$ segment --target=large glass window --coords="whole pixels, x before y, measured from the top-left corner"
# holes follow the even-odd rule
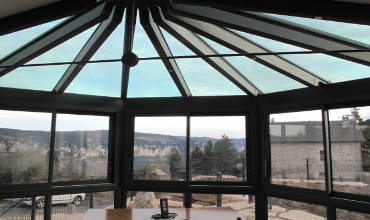
[[[135,120],[134,155],[134,179],[161,180],[185,180],[186,160],[186,117],[179,117],[136,117]]]
[[[329,110],[331,145],[332,165],[333,185],[335,191],[366,195],[370,195],[370,112],[370,106],[358,107],[338,109]]]
[[[50,145],[51,113],[42,113],[18,111],[12,111],[0,110],[0,185],[35,183],[47,182],[48,176],[48,166]]]
[[[275,184],[316,189],[325,189],[325,174],[324,161],[321,160],[323,150],[322,117],[320,109],[312,111],[307,111],[287,113],[275,114],[270,114],[270,134],[271,156],[271,182]]]
[[[107,175],[109,132],[109,116],[103,116],[78,115],[66,114],[57,114],[55,141],[55,147],[53,179],[55,181],[86,180],[93,179],[106,179]]]
[[[306,203],[289,200],[281,199],[280,198],[268,197],[268,219],[303,219],[318,220],[322,220],[326,219],[326,207],[324,206],[317,205]]]
[[[191,131],[190,135],[191,139],[190,145],[191,149],[191,179],[194,181],[246,181],[246,116],[213,116],[205,117],[197,116],[195,117],[191,117],[190,123]]]

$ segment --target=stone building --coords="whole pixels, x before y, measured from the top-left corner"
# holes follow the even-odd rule
[[[324,150],[322,130],[322,121],[302,121],[300,122],[274,122],[270,124],[271,163],[272,167],[271,173],[273,178],[294,179],[325,179],[324,156]],[[332,156],[333,176],[334,180],[347,181],[359,181],[362,171],[361,142],[365,140],[361,131],[355,120],[343,120],[341,121],[331,121],[330,125]]]

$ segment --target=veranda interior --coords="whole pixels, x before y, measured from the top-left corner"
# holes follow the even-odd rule
[[[0,16],[0,147],[0,215],[2,219],[80,219],[88,208],[140,208],[150,202],[153,207],[160,197],[169,198],[171,207],[226,206],[240,212],[248,219],[295,219],[303,216],[315,219],[370,219],[370,135],[369,131],[370,107],[370,67],[370,6],[365,2],[339,1],[292,3],[281,2],[264,4],[260,2],[236,3],[221,1],[92,1],[33,1],[37,6],[20,6],[9,4],[9,10],[4,10]],[[141,203],[138,198],[147,200]]]

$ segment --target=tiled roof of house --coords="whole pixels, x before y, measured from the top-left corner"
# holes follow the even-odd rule
[[[276,122],[270,123],[270,140],[272,143],[287,142],[323,142],[322,127],[322,121],[302,121],[300,122]],[[357,124],[355,120],[349,120],[345,121],[331,121],[330,124],[331,142],[360,142],[365,140],[365,139],[360,128]]]

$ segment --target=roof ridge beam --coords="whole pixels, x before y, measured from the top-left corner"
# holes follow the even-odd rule
[[[26,63],[36,57],[40,55],[75,36],[98,23],[107,18],[112,10],[113,4],[109,2],[103,2],[96,7],[90,11],[78,16],[76,16],[60,24],[46,32],[12,53],[7,56],[0,61],[0,66],[14,66],[12,67],[0,68],[0,77],[1,77],[13,70],[17,68],[16,65],[21,65]]]
[[[187,29],[172,22],[165,19],[162,14],[159,8],[152,8],[152,13],[156,22],[167,31],[170,33],[182,43],[195,53],[201,56],[204,55],[209,55],[216,54],[218,53],[198,36],[194,33]],[[234,67],[226,60],[221,57],[200,57],[205,61],[232,82],[238,87],[245,92],[250,95],[256,96],[257,95],[262,94],[262,92],[246,78]]]
[[[195,18],[227,27],[239,30],[261,36],[286,43],[312,50],[328,50],[325,54],[365,65],[370,66],[370,53],[368,52],[334,53],[329,51],[336,50],[370,49],[370,46],[365,44],[355,42],[351,40],[331,34],[327,34],[321,31],[317,31],[312,28],[308,28],[302,25],[290,22],[282,22],[282,20],[269,16],[261,15],[257,13],[251,13],[233,10],[227,10],[204,6],[181,4],[172,4],[169,6],[173,14],[182,15],[186,17]]]
[[[155,23],[153,19],[151,14],[147,8],[140,10],[140,21],[143,27],[155,48],[158,53],[160,57],[172,57],[173,55],[162,33],[159,28],[158,24]],[[181,72],[177,64],[175,59],[161,59],[170,74],[181,94],[185,97],[190,97],[191,93]]]
[[[112,11],[108,19],[107,19],[100,24],[83,47],[75,58],[73,62],[80,62],[87,61],[91,58],[110,35],[117,27],[121,23],[123,15],[124,9],[125,8],[121,7],[115,6]],[[70,84],[86,64],[87,63],[81,63],[79,64],[71,64],[60,79],[52,91],[56,93],[63,93]]]
[[[226,47],[239,53],[267,53],[271,51],[256,43],[234,32],[220,26],[178,15],[172,15],[164,11],[164,15],[167,19],[184,26],[195,32],[204,36]],[[316,86],[320,84],[325,84],[329,83],[328,81],[293,63],[277,55],[267,55],[265,56],[253,56],[252,59],[257,62],[283,74],[307,86]],[[252,57],[247,56],[248,58]]]

